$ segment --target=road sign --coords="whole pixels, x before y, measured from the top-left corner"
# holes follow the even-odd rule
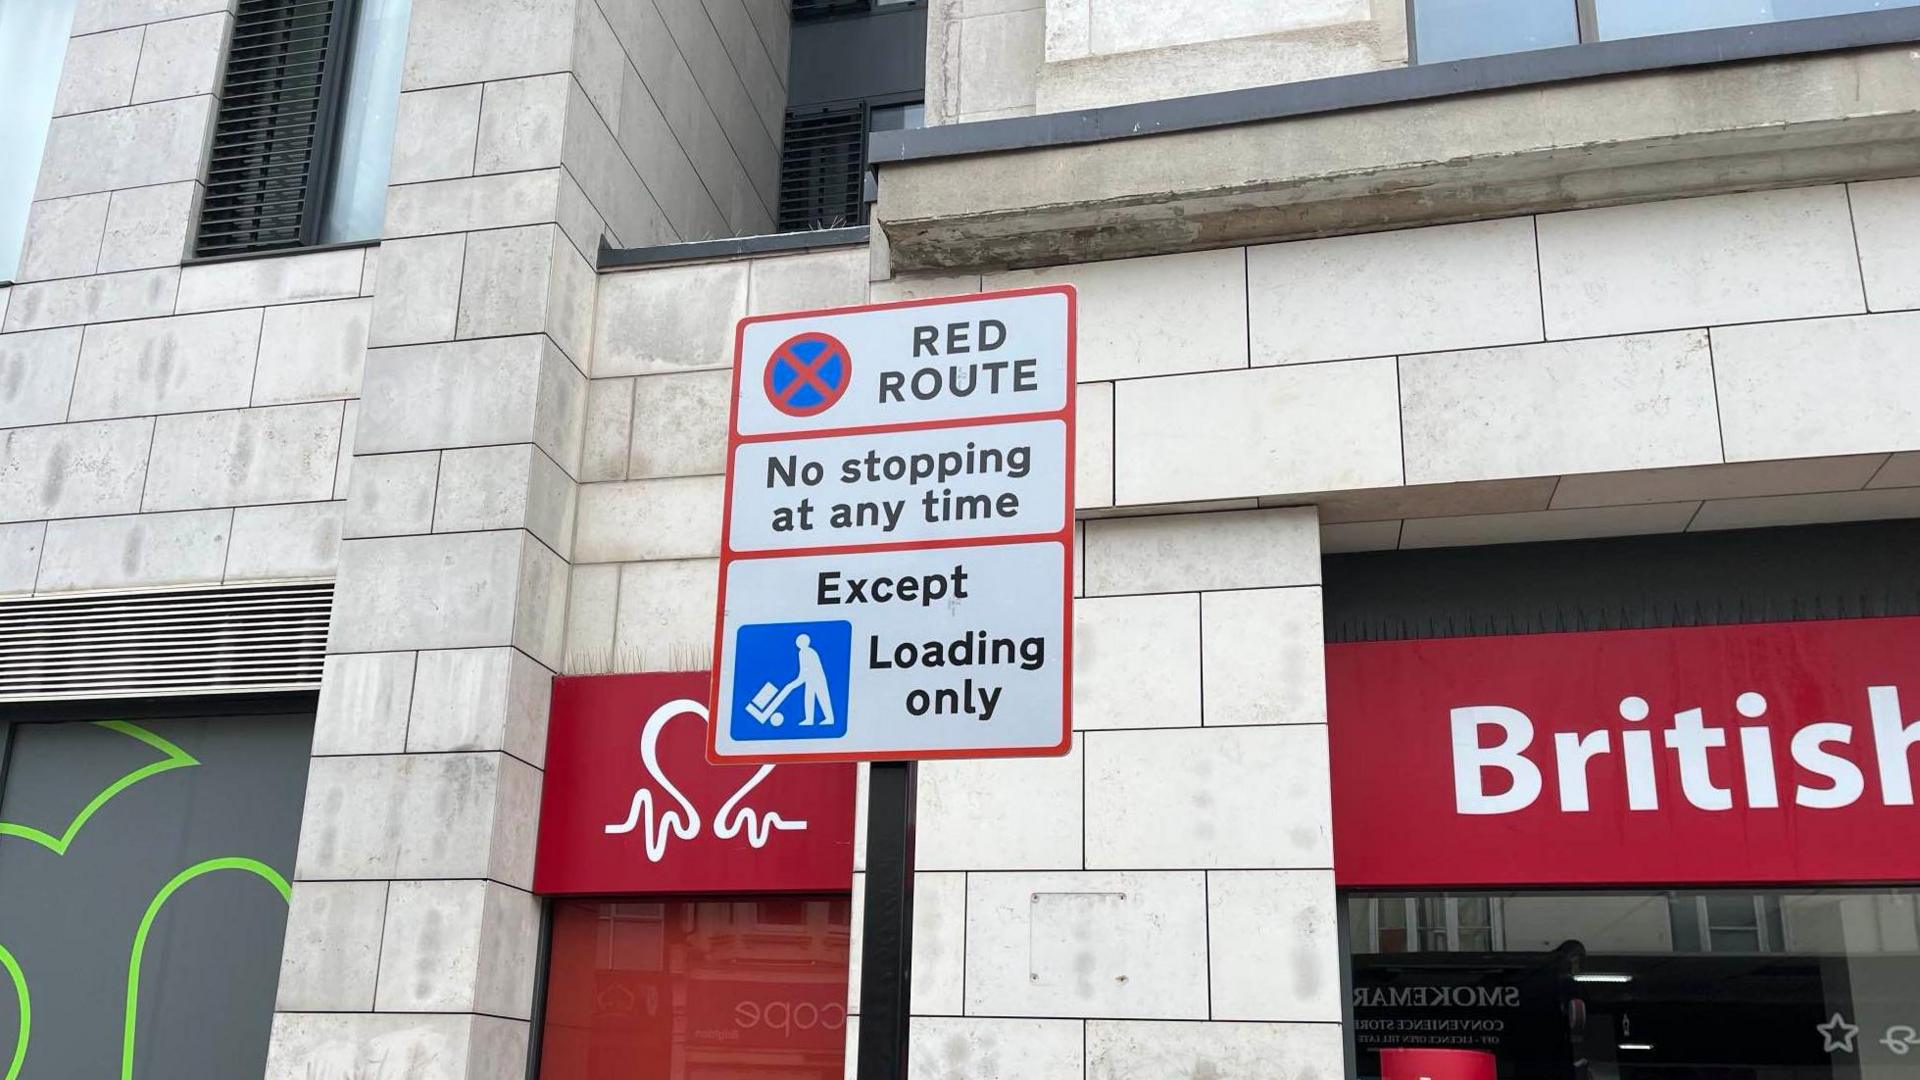
[[[1069,748],[1075,294],[1068,285],[927,300],[747,318],[737,328],[709,748],[713,761],[886,760],[1062,754]]]

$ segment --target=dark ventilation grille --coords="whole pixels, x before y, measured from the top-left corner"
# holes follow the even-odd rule
[[[815,106],[788,109],[785,122],[779,207],[779,229],[784,232],[844,227],[864,224],[863,175],[865,160],[867,116],[864,103],[849,105]]]
[[[333,586],[329,581],[299,584],[44,596],[0,601],[0,702],[275,692],[318,688],[324,658]]]
[[[344,40],[348,0],[239,0],[212,146],[196,251],[201,257],[293,247],[313,243],[319,208],[315,178],[319,173],[321,137],[326,130],[337,72],[333,42]]]
[[[792,0],[791,11],[793,21],[803,21],[840,15],[865,13],[871,10],[872,6],[871,0]]]

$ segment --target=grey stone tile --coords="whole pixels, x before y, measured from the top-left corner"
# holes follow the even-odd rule
[[[379,289],[374,294],[368,344],[379,346],[450,340],[454,335],[459,303],[466,234],[453,234],[386,240],[380,250],[382,273]]]
[[[855,305],[865,302],[868,272],[868,252],[864,246],[805,254],[757,259],[751,261],[748,312],[754,314],[807,310]]]
[[[537,767],[543,765],[552,673],[515,648],[432,651],[419,654],[412,706],[406,728],[406,749],[410,752],[504,750]]]
[[[577,85],[570,83],[570,99],[566,110],[563,152],[569,171],[622,245],[635,246],[669,242],[680,239],[641,180],[639,174],[603,120]]]
[[[531,0],[415,0],[412,10],[402,88],[408,90],[567,71],[573,40],[573,4],[538,3]]]
[[[0,336],[0,428],[59,423],[67,418],[83,331],[80,326]]]
[[[113,192],[99,255],[99,269],[102,273],[179,264],[187,249],[187,240],[201,186],[197,181],[182,182]]]
[[[636,380],[633,408],[633,439],[627,474],[633,479],[721,474],[725,472],[729,395],[732,373],[725,370],[640,376]]]
[[[201,175],[205,142],[212,115],[213,98],[206,95],[54,118],[50,126],[35,198],[41,199],[196,179]]]
[[[133,91],[144,29],[138,25],[119,30],[70,38],[54,101],[53,116],[115,108],[129,104]]]
[[[231,510],[213,510],[182,513],[141,514],[119,517],[94,517],[50,522],[39,577],[39,592],[113,588],[152,587],[220,581],[231,529]]]
[[[269,405],[353,397],[359,394],[367,341],[371,299],[354,299],[269,307],[264,314],[258,363],[253,382],[252,405]]]
[[[200,16],[158,23],[146,27],[132,100],[137,103],[216,92],[232,17],[223,11]]]
[[[620,124],[622,76],[632,65],[623,47],[613,31],[603,6],[595,0],[585,0],[576,4],[574,53],[572,73],[610,130],[618,131]]]
[[[595,317],[597,349],[594,366],[595,376],[615,376],[731,367],[733,359],[732,325],[747,312],[748,267],[739,262],[703,264],[615,273],[602,275]]]
[[[138,512],[154,423],[152,417],[123,420],[0,430],[0,520],[16,521],[55,517]]]
[[[341,402],[329,402],[158,417],[143,510],[161,510],[274,503],[320,501],[330,498],[341,426]]]
[[[404,184],[468,176],[473,173],[482,88],[480,83],[411,92],[400,95],[396,118],[393,156],[389,176],[391,184]]]
[[[389,884],[383,881],[355,882],[301,882],[295,883],[289,907],[275,1008],[281,1012],[316,1011],[370,1011],[373,1007],[381,939]]]
[[[70,415],[78,419],[245,407],[249,402],[261,327],[260,310],[240,310],[115,323],[88,327],[81,352]]]
[[[361,247],[183,267],[176,310],[182,313],[358,297],[365,254]]]
[[[5,315],[4,332],[160,316],[172,313],[180,274],[179,268],[164,268],[15,285]]]
[[[354,459],[347,499],[344,535],[351,538],[419,534],[431,531],[436,495],[440,453],[426,452],[362,456]]]
[[[583,482],[625,479],[632,426],[634,379],[594,379],[589,382],[582,455],[579,479]]]
[[[77,0],[71,33],[81,35],[122,27],[129,27],[199,14],[229,10],[234,0]]]
[[[374,453],[534,441],[565,467],[577,467],[586,381],[543,335],[377,350],[370,354],[364,384],[358,439],[359,452]],[[422,414],[419,401],[438,401],[441,407]]]
[[[478,114],[478,141],[472,161],[473,171],[480,174],[549,168],[559,164],[570,78],[565,73],[531,78],[496,82],[486,85]]]
[[[694,240],[728,235],[731,227],[638,74],[628,67],[624,81],[618,142],[635,163],[642,179],[680,238]]]
[[[104,192],[32,203],[29,213],[23,245],[14,281],[24,282],[89,275],[96,271],[110,195]]]
[[[35,586],[47,523],[32,521],[0,525],[0,595],[24,595],[32,592]]]
[[[538,333],[546,329],[546,313],[555,227],[545,225],[474,233],[467,236],[456,337],[494,337],[504,335]]]
[[[776,138],[784,126],[787,92],[783,74],[778,71],[742,0],[702,0],[702,4],[734,69],[743,84],[764,129]]]
[[[409,651],[396,652],[336,654],[326,657],[316,715],[312,753],[316,756],[402,753],[405,747],[416,667],[416,653]]]
[[[416,236],[533,224],[554,220],[558,189],[558,170],[539,171],[464,178],[396,186],[389,189],[384,230],[385,238]]]
[[[410,1075],[437,1080],[508,1080],[522,1075],[506,1063],[525,1064],[528,1024],[473,1014],[397,1014],[318,1012],[282,1012],[275,1015],[265,1074],[266,1080],[310,1080],[325,1076],[376,1077],[394,1061],[404,1062]]]
[[[330,501],[236,508],[231,542],[224,574],[225,581],[331,578],[337,566],[343,503]]]
[[[343,413],[341,444],[336,462],[334,491],[333,496],[336,500],[345,499],[352,473],[353,454],[356,437],[359,403],[356,399],[345,402]]]
[[[353,652],[421,648],[458,648],[511,644],[517,591],[506,584],[518,580],[523,533],[510,531],[378,538],[344,541],[333,610],[330,649]]]

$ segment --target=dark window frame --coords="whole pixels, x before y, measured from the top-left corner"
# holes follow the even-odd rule
[[[377,239],[323,245],[319,238],[331,211],[331,180],[341,136],[341,113],[355,60],[352,47],[363,0],[335,0],[329,16],[319,63],[323,65],[315,98],[315,110],[301,183],[297,226],[291,238],[260,240],[261,227],[255,217],[255,237],[250,243],[230,239],[210,244],[205,216],[209,203],[219,196],[213,189],[213,171],[223,149],[233,150],[231,143],[223,148],[220,125],[228,116],[229,101],[236,82],[234,67],[235,42],[230,38],[225,51],[220,96],[202,170],[202,203],[196,216],[192,248],[182,265],[253,258],[375,244]],[[311,0],[281,0],[277,7],[286,12],[307,5]],[[235,12],[235,34],[241,33],[247,0]]]

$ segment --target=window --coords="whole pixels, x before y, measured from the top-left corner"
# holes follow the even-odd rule
[[[1423,1047],[1479,1050],[1494,1055],[1498,1080],[1540,1080],[1793,1077],[1798,1080],[1909,1076],[1920,1039],[1920,888],[1806,890],[1576,891],[1349,896],[1347,928],[1355,1076],[1367,1080],[1381,1076],[1380,1050]],[[1397,919],[1413,924],[1423,944],[1413,948],[1387,928]]]
[[[1917,6],[1918,0],[1579,0],[1411,0],[1415,59],[1422,64],[1591,42]]]
[[[867,195],[864,183],[868,158],[867,147],[872,133],[924,127],[924,105],[918,101],[885,104],[857,101],[788,109],[785,125],[778,228],[783,232],[851,226],[867,222]]]
[[[1763,894],[1713,893],[1709,894],[1676,894],[1671,900],[1674,946],[1680,952],[1757,953],[1783,950],[1785,946],[1783,922],[1779,899]]]
[[[1417,0],[1413,9],[1413,30],[1419,62],[1437,62],[1575,44],[1581,39],[1574,3],[1550,0]]]
[[[1356,900],[1351,912],[1358,934],[1364,935],[1372,951],[1387,953],[1410,952],[1488,952],[1500,946],[1499,899],[1486,896],[1425,896]]]
[[[0,281],[10,280],[16,271],[75,9],[75,0],[35,0],[0,4],[0,149],[0,247]]]
[[[196,253],[204,257],[376,239],[381,227],[410,0],[240,0],[209,161]]]

